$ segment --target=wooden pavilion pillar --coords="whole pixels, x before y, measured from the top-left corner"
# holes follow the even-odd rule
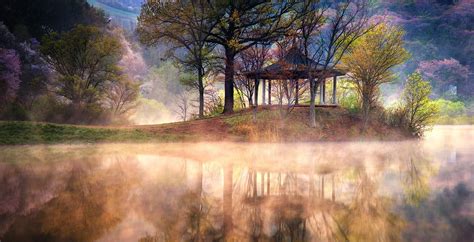
[[[320,102],[321,106],[323,104],[325,104],[325,80],[322,80],[320,83]]]
[[[271,105],[271,79],[269,79],[268,82],[268,105]]]
[[[254,87],[255,85],[254,96],[254,106],[257,107],[258,107],[258,90],[259,82],[258,78],[255,79],[255,83]]]
[[[326,78],[323,82],[322,90],[323,92],[322,91],[323,99],[323,104],[326,104]]]
[[[299,79],[296,79],[295,82],[296,82],[295,85],[295,105],[298,105],[299,103]]]
[[[336,89],[337,91],[337,76],[334,76],[333,79],[333,83],[332,81],[333,86],[332,101],[333,104],[337,104]]]
[[[266,86],[266,80],[264,79],[262,79],[262,105],[265,105],[266,103],[266,90],[265,92]]]

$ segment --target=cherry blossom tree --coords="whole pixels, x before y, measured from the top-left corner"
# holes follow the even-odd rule
[[[8,102],[14,99],[19,88],[20,84],[21,62],[19,56],[15,50],[11,49],[6,49],[0,48],[0,103],[2,107]]]

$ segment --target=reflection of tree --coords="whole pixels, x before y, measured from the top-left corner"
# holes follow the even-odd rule
[[[304,206],[298,198],[290,196],[281,199],[280,201],[277,201],[272,209],[274,215],[273,216],[272,222],[276,228],[276,230],[272,236],[272,241],[305,241],[306,231],[306,221],[305,210]]]
[[[403,190],[405,194],[405,198],[407,202],[413,205],[419,203],[428,197],[430,192],[429,181],[430,177],[434,174],[434,170],[429,159],[428,160],[422,152],[413,152],[407,157],[400,162],[400,176]]]
[[[368,175],[364,169],[357,171],[356,181],[353,199],[349,206],[337,214],[337,222],[339,230],[335,235],[338,241],[401,241],[400,234],[403,224],[402,220],[397,216],[391,212],[392,207],[392,203],[389,198],[383,197],[377,194],[378,185],[376,180]]]
[[[212,198],[208,197],[203,188],[203,163],[199,162],[197,170],[197,179],[192,186],[188,186],[186,170],[193,170],[185,165],[180,167],[179,173],[183,173],[183,175],[179,175],[169,170],[164,171],[158,175],[159,179],[145,185],[144,194],[140,198],[139,205],[142,215],[155,226],[156,232],[154,235],[148,235],[139,240],[143,242],[160,241],[213,241],[222,237],[222,231],[218,229],[215,223],[216,212],[223,211],[217,208],[216,201]]]

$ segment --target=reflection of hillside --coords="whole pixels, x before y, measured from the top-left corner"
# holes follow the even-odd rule
[[[463,177],[472,167],[472,152],[464,148],[427,146],[419,142],[368,143],[312,143],[290,144],[202,143],[174,144],[136,144],[57,146],[0,147],[0,239],[7,241],[47,240],[52,241],[222,241],[226,240],[243,241],[385,241],[418,240],[445,241],[455,237],[459,242],[472,235],[472,181]],[[456,159],[450,160],[448,154],[453,148],[459,151]],[[423,233],[432,229],[439,232],[429,234]],[[466,185],[448,186],[448,184],[469,183]],[[439,190],[448,187],[446,191]]]
[[[29,172],[29,165],[23,164],[16,167],[19,174],[19,183],[38,196],[33,198],[21,196],[18,200],[18,204],[29,204],[37,199],[43,203],[37,204],[28,211],[20,209],[9,211],[6,217],[12,219],[9,230],[4,235],[5,241],[91,241],[100,238],[104,232],[118,223],[124,215],[126,206],[126,191],[133,186],[135,179],[134,174],[135,168],[128,158],[126,163],[114,159],[107,165],[93,158],[75,161],[56,163],[44,163],[43,167],[33,174]],[[49,181],[45,184],[43,183],[27,184],[31,179],[38,181]],[[57,179],[53,178],[55,173],[62,174]],[[49,185],[52,181],[56,186]]]

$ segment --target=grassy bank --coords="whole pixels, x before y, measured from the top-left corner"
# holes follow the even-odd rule
[[[247,110],[230,115],[224,115],[205,119],[157,125],[129,126],[119,127],[62,125],[58,124],[8,121],[0,121],[0,145],[27,144],[78,143],[114,142],[183,142],[206,141],[273,142],[330,141],[365,140],[399,140],[408,138],[402,131],[388,126],[383,123],[376,121],[372,122],[366,132],[362,132],[362,124],[359,118],[340,108],[320,108],[317,112],[317,121],[318,125],[315,129],[308,126],[309,109],[305,108],[296,108],[288,115],[278,110],[262,109],[258,112],[256,122],[254,122],[252,111]]]
[[[153,135],[138,129],[124,129],[97,127],[91,127],[43,123],[2,121],[0,124],[0,145],[25,144],[41,144],[64,143],[84,143],[107,142],[131,142],[159,141],[164,142],[181,140],[178,136],[168,135]]]

